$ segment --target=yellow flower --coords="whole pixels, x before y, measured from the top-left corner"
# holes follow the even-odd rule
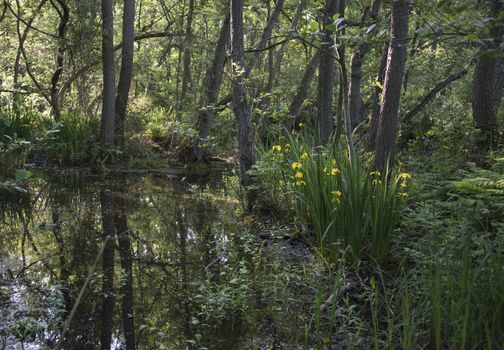
[[[401,182],[400,185],[400,187],[404,189],[404,188],[408,187],[407,186],[405,182]]]
[[[291,145],[289,144],[285,144],[284,148],[284,152],[287,153],[290,151]]]
[[[401,173],[399,176],[400,179],[407,180],[412,178],[410,174],[408,173]]]
[[[399,195],[401,197],[408,197],[408,193],[404,192],[400,192]]]
[[[296,170],[301,168],[302,166],[302,164],[298,162],[294,162],[292,165],[292,169]]]
[[[297,186],[306,186],[306,182],[302,180],[298,181],[296,181],[295,184]]]
[[[380,180],[375,179],[373,180],[372,180],[371,184],[374,185],[378,185],[382,183],[382,181]]]
[[[381,176],[381,173],[378,171],[373,171],[369,174],[372,176]]]
[[[326,174],[327,174],[327,167],[324,167],[323,169],[323,173]]]
[[[301,160],[306,160],[308,158],[308,154],[309,153],[305,152],[301,155]]]
[[[281,152],[282,148],[280,145],[274,145],[272,148],[272,150],[277,152]]]
[[[332,165],[335,166],[336,164],[336,159],[332,159]]]
[[[339,191],[331,191],[331,194],[333,198],[332,197],[332,202],[335,202],[339,203],[340,201],[340,197],[341,199],[342,193]]]
[[[298,180],[302,179],[304,175],[303,174],[302,172],[297,172],[295,175],[295,179]]]
[[[338,175],[340,172],[338,168],[333,168],[331,171],[331,175],[334,176]]]
[[[304,123],[299,123],[299,127],[303,127],[304,125]]]

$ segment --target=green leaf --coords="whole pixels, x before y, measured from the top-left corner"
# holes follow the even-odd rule
[[[15,179],[18,181],[24,181],[28,179],[32,176],[32,172],[22,169],[18,170],[17,170],[15,174]]]

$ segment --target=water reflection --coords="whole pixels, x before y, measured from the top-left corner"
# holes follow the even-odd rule
[[[178,178],[173,179],[146,177],[104,179],[66,174],[62,176],[38,175],[31,183],[28,193],[0,194],[0,349],[21,347],[35,349],[59,347],[63,349],[184,349],[188,348],[229,349],[256,349],[258,343],[271,348],[282,348],[277,339],[277,332],[285,339],[298,341],[301,327],[284,324],[283,329],[277,330],[277,317],[268,312],[251,312],[243,310],[267,310],[269,306],[262,289],[251,284],[251,271],[258,266],[257,258],[250,254],[255,242],[245,242],[242,235],[229,232],[241,232],[233,212],[234,205],[218,205],[206,196],[190,194],[186,183]],[[266,327],[268,341],[257,341]]]

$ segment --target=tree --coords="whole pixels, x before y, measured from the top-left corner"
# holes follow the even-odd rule
[[[255,162],[254,143],[254,135],[251,120],[250,111],[248,103],[244,77],[244,53],[243,30],[243,0],[231,0],[231,31],[232,71],[234,80],[232,89],[233,101],[233,110],[235,115],[238,133],[240,170],[241,182],[247,192],[249,208],[254,202],[253,192],[248,189],[252,182],[250,171]]]
[[[361,92],[362,72],[362,68],[365,56],[367,55],[371,47],[371,43],[365,43],[360,45],[359,45],[353,53],[351,58],[350,69],[350,76],[348,98],[352,130],[364,121],[363,114],[362,97]],[[371,6],[367,6],[364,10],[361,22],[364,26],[369,19],[376,20],[381,6],[381,0],[375,0]]]
[[[60,19],[58,27],[58,45],[56,63],[56,69],[53,74],[51,81],[50,100],[53,114],[56,121],[60,121],[61,116],[58,85],[63,72],[64,62],[64,58],[66,43],[66,32],[68,23],[70,19],[70,9],[65,0],[58,0],[55,2],[50,2],[57,12]],[[55,4],[58,3],[61,9]]]
[[[482,148],[495,147],[497,126],[496,116],[502,95],[504,84],[504,62],[498,57],[499,47],[502,42],[502,37],[504,34],[504,24],[498,18],[502,11],[504,3],[500,0],[490,0],[490,12],[494,19],[490,27],[490,40],[485,41],[489,43],[480,49],[473,77],[472,96],[472,103],[473,119],[476,126],[483,133]]]
[[[334,58],[331,52],[332,41],[330,40],[332,33],[330,26],[332,23],[332,18],[338,11],[339,0],[326,0],[326,4],[323,13],[323,40],[320,47],[320,51],[318,85],[318,105],[316,123],[319,134],[321,144],[327,144],[330,136],[333,130],[333,98],[334,76]]]
[[[135,37],[134,33],[135,15],[135,0],[125,0],[124,2],[122,32],[122,55],[119,80],[117,90],[117,94],[115,100],[115,131],[116,143],[120,145],[124,144],[125,130],[125,123],[128,100],[132,77],[133,67],[134,43]]]
[[[388,53],[380,111],[380,116],[377,133],[375,159],[375,167],[381,171],[393,164],[398,131],[398,117],[402,83],[404,74],[407,52],[408,17],[409,7],[408,0],[392,0],[391,27],[390,33],[391,39],[389,43]]]
[[[102,12],[102,51],[103,73],[102,106],[101,129],[101,142],[105,144],[113,144],[114,140],[114,129],[115,107],[114,103],[115,95],[115,81],[114,42],[113,37],[114,33],[113,24],[114,20],[113,11],[113,0],[102,0],[101,10]]]
[[[201,146],[209,136],[212,123],[216,113],[215,105],[218,101],[220,89],[222,82],[222,77],[226,59],[226,48],[229,44],[230,36],[230,12],[229,7],[226,7],[226,15],[222,23],[211,64],[207,67],[203,83],[203,89],[199,104],[200,111],[198,113],[197,123],[196,127],[199,137],[199,143],[195,146],[196,157],[201,161],[204,156],[204,150]]]

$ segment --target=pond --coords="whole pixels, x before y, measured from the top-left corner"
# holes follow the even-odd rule
[[[97,349],[287,349],[305,348],[310,321],[309,315],[315,288],[310,281],[310,269],[316,269],[316,263],[305,244],[282,237],[282,227],[273,230],[280,233],[276,239],[265,238],[263,225],[242,215],[239,202],[227,193],[229,186],[224,186],[220,172],[206,177],[186,176],[118,175],[99,177],[73,171],[53,173],[39,171],[28,183],[26,193],[2,192],[0,198],[0,349]]]

